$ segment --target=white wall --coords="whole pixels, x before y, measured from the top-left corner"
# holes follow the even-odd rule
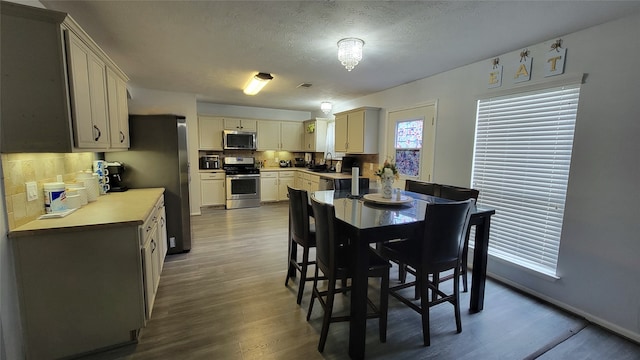
[[[198,169],[198,128],[196,98],[194,94],[177,93],[140,88],[130,85],[129,90],[131,97],[128,102],[129,110],[129,114],[143,115],[156,114],[172,114],[185,116],[188,129],[187,139],[188,145],[188,155],[190,166],[190,180],[189,184],[190,204],[190,213],[193,215],[200,215],[200,193]]]
[[[24,358],[22,347],[22,334],[20,320],[14,269],[13,268],[13,257],[9,242],[7,238],[7,233],[9,229],[4,200],[0,201],[0,359],[20,359]],[[36,0],[5,0],[7,1],[31,6],[40,8],[44,8],[41,2]],[[4,184],[0,188],[0,199],[4,199]],[[1,162],[0,165],[0,175],[4,183],[4,177]]]
[[[640,206],[640,159],[640,122],[637,117],[640,112],[640,74],[637,70],[637,62],[640,57],[640,41],[638,37],[639,13],[626,18],[567,35],[559,34],[567,51],[565,74],[588,74],[581,90],[558,267],[559,280],[553,281],[494,259],[489,260],[489,271],[492,275],[561,306],[569,309],[636,341],[640,341],[640,225],[637,217]],[[502,88],[491,90],[485,87],[490,59],[342,104],[337,111],[363,106],[382,107],[380,133],[385,131],[388,111],[437,99],[437,127],[434,178],[436,182],[469,185],[472,163],[476,100],[484,95],[528,85],[513,86],[505,72]],[[529,46],[533,60],[532,83],[558,79],[562,76],[544,79],[541,58],[555,38],[546,43]],[[512,53],[498,55],[506,73],[508,64],[519,61],[519,48]],[[490,303],[485,305],[485,311],[493,311]]]
[[[198,114],[207,115],[222,116],[246,118],[256,119],[271,120],[298,121],[303,121],[311,119],[311,112],[265,108],[219,104],[203,102],[198,102],[197,107]]]

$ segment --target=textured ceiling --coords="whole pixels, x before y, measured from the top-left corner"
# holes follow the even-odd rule
[[[196,94],[199,100],[217,103],[308,111],[316,111],[321,101],[340,102],[383,90],[461,66],[545,41],[640,10],[640,1],[447,1],[441,2],[373,1],[43,1],[47,8],[67,12],[76,20],[130,77],[132,86],[153,89]],[[345,37],[358,37],[365,41],[363,61],[352,71],[347,72],[337,59],[337,41]],[[241,89],[255,72],[270,72],[275,78],[256,96],[245,96]],[[311,88],[297,88],[300,83],[312,83]]]

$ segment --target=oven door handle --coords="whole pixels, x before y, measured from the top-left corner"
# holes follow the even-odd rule
[[[244,179],[255,178],[259,179],[261,175],[257,174],[241,174],[239,175],[226,175],[226,178],[229,179],[233,180],[238,179]]]

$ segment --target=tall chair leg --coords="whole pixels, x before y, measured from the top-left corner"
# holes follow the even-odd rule
[[[406,281],[406,275],[407,273],[405,264],[399,263],[398,266],[398,274],[399,280],[401,283],[405,283]]]
[[[387,272],[382,278],[381,282],[380,301],[380,309],[379,330],[380,342],[386,342],[387,332],[387,326],[388,304],[389,280],[389,273]]]
[[[321,333],[321,335],[318,347],[318,352],[323,352],[326,342],[333,308],[336,282],[336,279],[329,279],[328,283],[326,304]]]
[[[312,313],[315,298],[318,292],[318,287],[317,283],[318,283],[319,272],[318,267],[316,267],[314,273],[314,278],[312,290],[312,293],[309,306],[307,315],[306,320],[309,321]]]
[[[297,304],[301,304],[302,296],[303,298],[304,288],[307,278],[307,274],[309,259],[309,249],[308,247],[304,247],[303,252],[303,257],[301,267],[301,274],[299,284],[297,299]]]
[[[287,286],[290,277],[295,276],[295,269],[292,265],[292,247],[294,246],[293,241],[289,235],[288,247],[287,256],[287,270],[285,282],[285,286]]]
[[[467,276],[468,270],[468,247],[471,227],[468,227],[466,232],[464,246],[462,256],[462,270],[463,290],[464,292],[468,292],[468,278],[467,280],[468,274]]]
[[[429,310],[430,310],[429,303],[429,298],[427,282],[428,282],[428,274],[423,274],[417,273],[416,276],[416,287],[419,287],[421,306],[422,325],[423,331],[423,338],[424,346],[430,346]]]
[[[439,279],[440,281],[439,275],[441,275],[437,272],[436,271],[433,275],[432,274],[433,278],[432,282],[435,288],[435,289],[439,289]],[[437,292],[436,291],[432,291],[432,296],[431,301],[433,301],[437,300],[438,296]]]
[[[457,333],[460,333],[462,331],[461,320],[460,308],[459,285],[459,279],[460,277],[459,268],[454,271],[454,307]]]

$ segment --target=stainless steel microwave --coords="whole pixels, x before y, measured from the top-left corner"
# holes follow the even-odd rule
[[[257,150],[257,133],[255,132],[246,131],[224,130],[223,133],[223,146],[225,150],[229,149],[244,150]]]

